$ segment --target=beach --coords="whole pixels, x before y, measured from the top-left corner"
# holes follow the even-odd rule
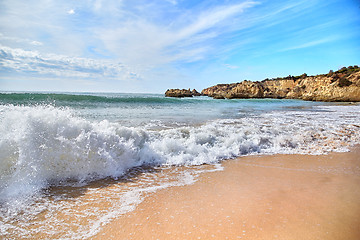
[[[0,0],[0,240],[36,239],[77,240],[191,240],[195,239],[304,240],[360,240],[360,1],[232,0],[191,1],[187,0],[130,1],[120,0],[65,1],[45,0],[30,1],[18,0]]]
[[[176,99],[157,94],[78,93],[2,93],[0,100],[0,238],[9,239],[198,239],[226,239],[248,238],[254,239],[357,239],[359,222],[359,148],[354,146],[360,143],[360,105],[348,103],[331,103],[281,99],[229,99],[219,100],[203,97]]]
[[[135,210],[119,217],[101,230],[93,239],[334,239],[360,239],[360,233],[360,147],[358,146],[346,153],[332,153],[328,155],[289,155],[249,156],[223,162],[224,171],[202,173],[194,184],[185,186],[167,188],[145,198]]]

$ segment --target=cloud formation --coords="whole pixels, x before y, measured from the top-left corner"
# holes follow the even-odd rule
[[[168,13],[163,9],[178,5],[177,1],[156,2],[151,4],[145,3],[134,6],[130,3],[125,1],[99,0],[81,4],[67,4],[54,1],[28,1],[34,10],[30,16],[25,10],[25,4],[16,0],[3,2],[3,6],[11,10],[0,28],[8,32],[15,32],[19,37],[9,37],[1,33],[0,37],[1,49],[1,67],[9,71],[13,70],[19,73],[36,73],[40,75],[46,75],[87,78],[91,77],[132,78],[141,76],[152,69],[179,62],[194,62],[204,59],[216,48],[211,41],[229,30],[234,21],[230,19],[259,3],[249,0],[227,5],[218,4],[201,9],[191,9],[179,14],[179,9],[176,8]],[[22,37],[17,27],[28,22],[32,34],[26,34],[40,40],[31,40]],[[27,45],[37,46],[36,51]],[[153,19],[153,15],[160,16],[160,19]],[[169,18],[169,14],[176,13],[173,18]],[[39,41],[47,42],[43,47],[39,48],[43,43]],[[9,21],[15,22],[13,26],[9,24]],[[98,60],[105,57],[108,60]],[[23,6],[15,9],[16,5]],[[171,21],[164,22],[164,18]],[[133,71],[127,70],[132,67]]]
[[[57,81],[61,78],[96,79],[108,79],[117,81],[135,79],[151,91],[162,91],[165,81],[171,87],[195,87],[191,81],[199,79],[197,83],[201,88],[211,84],[209,78],[216,82],[216,75],[222,79],[226,74],[228,81],[247,79],[258,80],[264,75],[261,70],[252,75],[245,75],[256,65],[262,66],[274,64],[270,69],[278,69],[274,74],[288,75],[284,66],[296,59],[309,59],[308,55],[316,50],[319,55],[325,56],[330,45],[335,49],[360,48],[353,40],[359,37],[359,18],[349,0],[341,4],[334,0],[325,1],[317,0],[276,0],[272,1],[258,0],[197,1],[183,0],[135,0],[97,0],[75,1],[37,0],[5,0],[0,2],[0,79],[5,79],[10,75],[30,75]],[[237,79],[231,80],[230,72],[244,73]],[[303,61],[302,65],[314,68],[312,64]],[[349,55],[344,59],[356,58]],[[329,58],[328,61],[341,61]],[[216,68],[219,72],[214,74]],[[342,42],[348,40],[347,44]]]
[[[116,63],[112,61],[98,60],[74,57],[70,57],[62,55],[50,54],[41,54],[36,51],[27,51],[20,49],[15,49],[3,46],[0,45],[0,66],[5,71],[9,71],[13,70],[19,73],[36,74],[46,76],[74,78],[92,78],[107,77],[119,80],[127,80],[133,78],[138,78],[139,76],[124,65],[120,63]]]
[[[165,25],[148,21],[147,19],[135,17],[127,21],[119,27],[108,29],[101,29],[97,31],[98,36],[109,50],[120,58],[125,59],[132,64],[151,65],[164,64],[178,61],[191,62],[197,61],[204,58],[215,48],[211,41],[225,32],[230,31],[230,25],[234,25],[232,21],[228,21],[234,16],[240,14],[247,9],[256,5],[257,3],[253,1],[246,1],[239,4],[219,6],[203,10],[195,14],[190,14],[186,12],[177,16],[169,23]]]
[[[24,38],[26,39],[15,37],[5,36],[4,34],[0,33],[0,41],[5,42],[14,42],[24,44],[29,44],[35,46],[39,46],[43,45],[43,43],[38,41],[28,39]]]
[[[74,9],[70,9],[70,10],[66,12],[70,15],[75,14],[75,10]]]

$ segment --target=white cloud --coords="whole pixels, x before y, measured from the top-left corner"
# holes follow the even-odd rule
[[[185,13],[177,16],[170,22],[164,25],[155,23],[142,18],[133,17],[122,23],[120,27],[109,29],[99,29],[96,34],[104,43],[108,49],[129,64],[135,64],[152,66],[162,64],[166,64],[179,61],[192,62],[202,59],[208,55],[212,50],[215,51],[214,47],[211,41],[230,29],[227,28],[234,24],[231,18],[242,13],[245,10],[258,4],[253,1],[246,1],[239,4],[216,7],[210,9],[206,9],[199,13],[195,13],[195,18],[193,14]]]
[[[330,42],[335,41],[340,39],[341,38],[337,37],[332,36],[334,37],[329,37],[313,40],[302,43],[298,45],[296,45],[286,48],[280,50],[281,52],[293,50],[302,49],[312,47],[319,45],[325,44]]]
[[[206,11],[200,14],[198,18],[193,23],[186,27],[180,30],[177,34],[178,41],[184,39],[182,38],[187,38],[216,26],[218,24],[220,24],[227,19],[233,16],[242,12],[246,9],[251,7],[257,4],[258,2],[248,1],[243,3],[234,5],[217,7],[217,8]]]
[[[165,0],[168,2],[174,5],[178,4],[179,3],[175,0]]]
[[[39,46],[43,45],[43,43],[38,41],[28,39],[24,38],[26,39],[15,37],[5,36],[4,34],[0,33],[0,41],[10,41],[14,42],[21,43],[29,44],[35,46]]]
[[[75,14],[75,10],[73,9],[71,9],[67,11],[67,14],[71,15]]]
[[[231,69],[236,69],[241,68],[239,66],[228,64],[223,64],[226,68]]]
[[[0,71],[10,70],[15,71],[20,73],[37,74],[41,76],[47,76],[74,78],[96,78],[103,77],[116,79],[120,81],[135,78],[140,78],[140,76],[121,63],[117,63],[112,61],[88,59],[86,58],[71,57],[62,55],[50,54],[41,54],[36,51],[27,51],[20,49],[15,49],[3,46],[0,45]]]

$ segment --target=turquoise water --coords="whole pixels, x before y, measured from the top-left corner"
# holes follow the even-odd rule
[[[327,104],[292,100],[262,99],[245,99],[217,100],[206,97],[180,98],[168,98],[161,94],[130,94],[108,93],[2,93],[0,96],[0,104],[4,105],[9,104],[19,106],[32,106],[47,105],[59,108],[68,108],[72,109],[80,116],[90,120],[107,120],[121,123],[127,126],[137,126],[146,124],[150,122],[162,126],[166,125],[197,124],[210,120],[219,119],[234,119],[259,114],[266,112],[280,110],[289,111],[300,108],[310,110],[314,106],[321,106]]]

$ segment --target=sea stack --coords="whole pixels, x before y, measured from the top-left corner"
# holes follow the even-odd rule
[[[190,88],[188,89],[169,89],[165,92],[165,96],[168,97],[175,97],[179,98],[186,97],[200,96],[201,95],[198,91],[194,89],[191,92]]]

